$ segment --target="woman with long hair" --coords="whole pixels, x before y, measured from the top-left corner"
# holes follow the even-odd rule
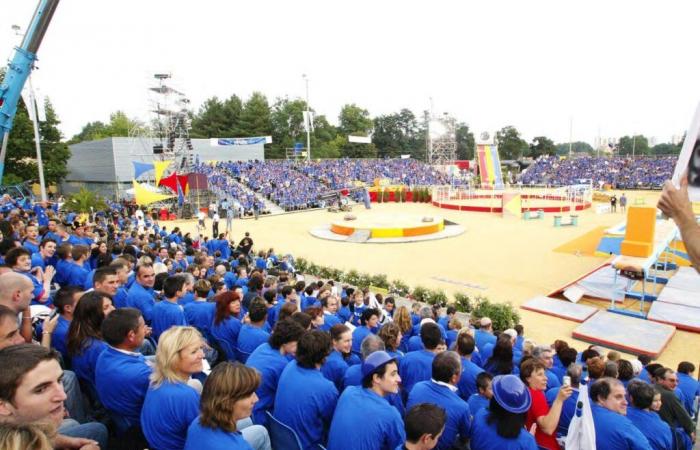
[[[492,356],[487,360],[483,369],[495,376],[499,375],[518,374],[518,369],[513,362],[513,350],[510,335],[502,334],[498,339],[494,348]]]
[[[83,295],[77,303],[67,334],[67,352],[71,360],[71,366],[76,375],[92,389],[92,394],[96,395],[95,384],[95,367],[99,356],[108,345],[102,340],[101,326],[105,317],[115,309],[110,296],[99,291],[92,291]]]
[[[403,336],[400,326],[394,322],[391,322],[384,325],[379,331],[378,336],[381,338],[385,345],[385,351],[393,358],[397,359],[397,363],[405,354],[399,349]]]
[[[255,444],[257,448],[270,448],[270,443],[267,431],[262,425],[251,425],[241,429],[244,424],[250,423],[249,418],[258,399],[256,392],[261,383],[261,375],[256,370],[237,363],[225,362],[215,367],[205,382],[201,398],[199,417],[193,421],[188,430],[185,450],[192,450],[204,448],[223,449],[252,449],[251,445]]]
[[[534,438],[524,427],[526,420],[526,415],[532,404],[530,393],[522,381],[513,375],[496,376],[492,382],[493,394],[488,409],[484,408],[475,413],[470,444],[472,450],[488,450],[506,448],[512,450],[537,450],[537,445]]]
[[[399,306],[396,310],[393,316],[393,323],[397,324],[402,334],[402,339],[399,348],[404,353],[408,351],[408,342],[412,334],[413,326],[413,322],[411,317],[410,312],[406,306]]]
[[[241,305],[241,297],[239,291],[224,291],[214,296],[214,300],[216,304],[216,310],[212,326],[210,331],[212,336],[224,351],[228,360],[237,360],[237,355],[236,348],[239,334],[241,327],[241,323],[235,316],[240,313]]]
[[[330,328],[330,333],[332,344],[332,351],[321,368],[322,373],[326,378],[334,383],[339,391],[342,391],[343,383],[343,378],[350,365],[359,364],[360,362],[359,358],[351,353],[352,345],[352,333],[348,326],[341,324],[337,324]]]
[[[201,383],[191,378],[195,374],[202,372],[204,355],[203,347],[204,343],[202,336],[194,327],[184,326],[175,326],[164,332],[160,337],[155,359],[155,366],[150,379],[151,383],[145,398],[141,415],[141,424],[145,437],[152,448],[163,449],[178,449],[184,448],[188,426],[196,419],[199,413]]]

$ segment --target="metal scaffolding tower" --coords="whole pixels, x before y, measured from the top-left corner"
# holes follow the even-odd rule
[[[456,158],[456,120],[446,113],[441,117],[432,116],[428,124],[428,163],[434,165],[448,165],[453,163]]]

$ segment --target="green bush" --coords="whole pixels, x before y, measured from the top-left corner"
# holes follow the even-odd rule
[[[359,274],[355,269],[352,269],[345,273],[342,281],[343,281],[348,284],[354,286],[358,286]]]
[[[459,292],[454,294],[454,305],[457,310],[458,311],[467,313],[471,313],[473,309],[473,302],[468,294],[460,293]]]
[[[401,280],[396,279],[392,281],[389,287],[391,293],[399,296],[404,297],[408,295],[410,291],[410,287],[405,283]]]
[[[99,211],[108,209],[107,205],[102,197],[89,189],[83,187],[77,192],[69,195],[62,206],[63,210],[66,211],[80,213],[88,213],[92,210]]]
[[[318,276],[319,270],[319,266],[318,266],[312,262],[309,262],[306,273],[307,273],[314,276]]]
[[[294,264],[297,271],[301,273],[306,273],[308,268],[308,261],[304,258],[295,258],[295,264]]]
[[[389,288],[389,284],[387,276],[384,274],[376,274],[371,276],[371,285],[377,287],[387,289]]]
[[[318,275],[320,278],[327,279],[331,279],[333,274],[333,269],[329,267],[325,266],[319,266],[318,269]]]
[[[427,288],[420,286],[416,286],[413,290],[411,294],[413,299],[420,302],[427,303],[429,296],[429,291]]]
[[[362,289],[367,288],[370,286],[372,280],[372,276],[370,274],[366,273],[360,273],[358,277],[357,287]]]
[[[431,305],[446,306],[448,298],[444,291],[440,289],[434,290],[429,290],[427,294],[427,303]]]
[[[344,278],[344,274],[342,270],[332,268],[330,278],[335,281],[337,282],[341,282]]]
[[[492,302],[486,297],[477,296],[475,299],[475,304],[471,315],[473,319],[479,319],[483,317],[489,317],[492,321],[494,330],[502,331],[509,328],[513,328],[520,321],[520,317],[515,307],[509,303],[496,303]]]

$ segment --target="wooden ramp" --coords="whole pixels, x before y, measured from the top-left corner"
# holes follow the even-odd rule
[[[572,303],[566,300],[559,300],[544,296],[539,296],[525,302],[520,308],[577,322],[583,322],[599,310],[595,307]]]
[[[670,325],[609,312],[605,311],[598,311],[573,331],[574,338],[637,355],[646,355],[656,359],[661,354],[675,333],[676,328]]]

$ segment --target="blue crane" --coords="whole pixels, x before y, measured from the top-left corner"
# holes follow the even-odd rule
[[[16,47],[14,56],[8,65],[4,78],[0,84],[0,137],[1,141],[0,154],[0,182],[2,181],[6,151],[10,133],[23,87],[34,67],[34,63],[37,59],[37,52],[58,4],[60,0],[40,0],[38,4],[20,47]]]

